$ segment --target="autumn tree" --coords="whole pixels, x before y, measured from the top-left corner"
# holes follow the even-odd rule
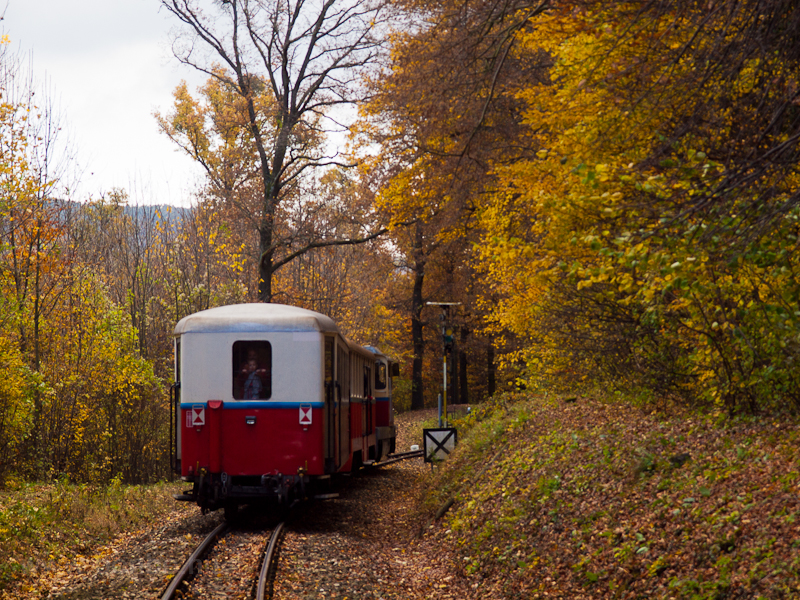
[[[158,443],[165,436],[163,392],[150,364],[142,358],[135,343],[137,332],[124,312],[111,301],[101,272],[82,259],[88,255],[79,235],[82,206],[70,200],[70,148],[61,137],[61,122],[48,93],[35,81],[32,70],[17,57],[7,52],[5,38],[0,49],[0,271],[0,380],[0,477],[11,472],[40,479],[65,475],[89,481],[107,481],[118,475],[131,482],[157,478],[166,462]]]
[[[258,234],[258,298],[262,301],[273,300],[273,273],[311,247],[347,243],[359,243],[372,238],[380,232],[364,231],[346,240],[319,239],[298,248],[288,248],[286,237],[281,234],[281,211],[298,185],[317,171],[341,162],[321,144],[321,136],[332,127],[338,128],[336,109],[353,103],[359,96],[358,73],[374,62],[380,51],[382,29],[386,18],[383,0],[314,3],[302,0],[269,4],[252,0],[232,0],[215,4],[213,15],[204,11],[197,0],[162,0],[161,4],[182,23],[184,34],[176,39],[172,49],[180,61],[208,74],[211,80],[205,90],[210,110],[195,103],[181,87],[176,94],[176,112],[161,123],[164,130],[205,167],[212,185],[232,201],[238,201]],[[245,187],[249,188],[247,194],[232,195]]]
[[[794,223],[797,212],[798,95],[794,72],[800,56],[789,32],[800,17],[796,5],[778,0],[735,3],[658,2],[605,4],[594,2],[563,3],[538,19],[536,28],[520,33],[520,52],[536,56],[544,52],[554,60],[547,81],[519,90],[527,106],[525,113],[539,148],[536,157],[499,170],[504,183],[481,210],[485,229],[484,266],[503,296],[492,316],[526,339],[529,372],[548,377],[564,375],[702,403],[732,412],[797,407],[795,371],[792,367],[797,322],[790,307],[797,296]]]
[[[413,275],[413,284],[409,281],[411,333],[414,355],[412,371],[414,407],[423,406],[422,378],[425,346],[439,355],[438,310],[426,309],[426,301],[464,301],[462,329],[466,348],[469,332],[481,331],[482,309],[474,303],[469,285],[448,285],[454,281],[472,281],[472,244],[477,241],[475,215],[482,196],[494,187],[493,161],[512,162],[532,152],[525,140],[526,130],[521,127],[521,105],[513,93],[524,82],[541,78],[546,57],[524,57],[512,51],[517,41],[517,34],[548,6],[549,2],[487,2],[471,3],[445,0],[431,3],[397,2],[414,25],[394,34],[391,65],[373,83],[374,96],[365,109],[363,126],[366,137],[382,149],[371,165],[381,190],[379,206],[396,222],[415,222],[413,234],[398,232],[405,254],[404,265]],[[426,343],[426,328],[433,323],[436,334]],[[492,355],[491,342],[485,339],[484,357]]]
[[[344,168],[330,169],[316,185],[314,196],[303,203],[292,205],[292,212],[286,219],[294,224],[287,240],[287,250],[301,251],[311,245],[311,249],[298,254],[276,277],[275,296],[279,301],[306,307],[329,315],[336,320],[346,319],[353,308],[350,301],[376,291],[374,287],[365,285],[361,277],[373,267],[382,270],[380,256],[386,252],[380,241],[357,245],[345,244],[314,247],[315,239],[348,239],[359,234],[369,219],[368,227],[379,227],[379,218],[371,215],[374,198],[374,193],[358,179],[354,170]]]
[[[0,291],[6,328],[4,335],[11,377],[19,383],[26,380],[37,383],[27,389],[31,395],[25,399],[31,408],[22,412],[31,418],[29,431],[19,430],[16,436],[25,443],[16,450],[36,460],[41,454],[45,443],[41,436],[41,428],[47,406],[48,386],[41,376],[42,365],[48,357],[47,323],[70,284],[70,249],[65,243],[67,205],[58,195],[68,187],[68,147],[63,138],[59,116],[50,95],[36,83],[31,67],[20,57],[9,52],[4,37],[0,51],[0,212]],[[30,376],[20,378],[23,374],[12,366],[24,362]],[[26,396],[26,386],[21,386],[18,397]],[[16,420],[19,425],[26,421]]]

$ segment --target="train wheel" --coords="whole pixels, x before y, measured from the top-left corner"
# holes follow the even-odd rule
[[[357,451],[353,453],[351,467],[351,472],[355,473],[361,468],[363,464],[362,455],[362,451]]]
[[[376,443],[376,462],[380,462],[384,458],[387,456],[388,444],[388,440],[382,440]]]
[[[226,521],[230,523],[235,523],[239,518],[239,505],[235,502],[231,502],[229,501],[224,504],[224,516]]]

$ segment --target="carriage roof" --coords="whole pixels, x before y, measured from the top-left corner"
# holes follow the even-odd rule
[[[379,358],[383,358],[388,359],[388,356],[377,348],[373,346],[369,345],[365,346],[364,347],[364,348]]]
[[[339,333],[338,328],[332,319],[320,313],[305,309],[281,304],[252,303],[223,306],[202,311],[187,316],[180,320],[173,331],[176,336],[188,333],[273,332],[310,332]]]

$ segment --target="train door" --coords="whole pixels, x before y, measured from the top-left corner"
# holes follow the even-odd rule
[[[365,405],[364,427],[363,431],[365,436],[368,436],[374,432],[374,399],[372,389],[372,379],[370,366],[366,365],[364,367],[364,391]]]
[[[326,411],[325,452],[326,472],[335,472],[338,467],[338,425],[337,418],[338,410],[337,387],[335,375],[335,339],[331,336],[325,336],[324,357],[325,399]]]
[[[349,348],[339,339],[336,348],[337,352],[336,361],[337,394],[338,412],[338,448],[339,452],[338,463],[339,468],[349,460],[351,451],[350,444],[350,377]]]

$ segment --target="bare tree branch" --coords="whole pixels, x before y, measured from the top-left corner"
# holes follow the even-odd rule
[[[317,131],[317,120],[328,116],[327,112],[334,107],[355,102],[362,93],[358,81],[361,72],[375,62],[382,49],[381,32],[386,23],[386,0],[325,0],[318,2],[303,0],[228,0],[216,6],[215,14],[207,14],[200,8],[202,0],[161,0],[161,4],[183,24],[184,37],[172,46],[178,60],[225,83],[241,97],[246,107],[248,128],[258,159],[261,182],[261,200],[257,217],[260,252],[259,277],[259,299],[270,302],[272,294],[272,275],[276,269],[310,249],[332,245],[330,241],[311,244],[282,257],[275,254],[283,245],[277,234],[278,207],[283,203],[289,190],[308,173],[343,163],[327,156],[320,145],[297,135],[298,131]],[[277,113],[274,117],[263,115],[256,101],[264,84],[269,85]],[[221,60],[225,69],[215,68]],[[340,240],[344,245],[354,241]]]

